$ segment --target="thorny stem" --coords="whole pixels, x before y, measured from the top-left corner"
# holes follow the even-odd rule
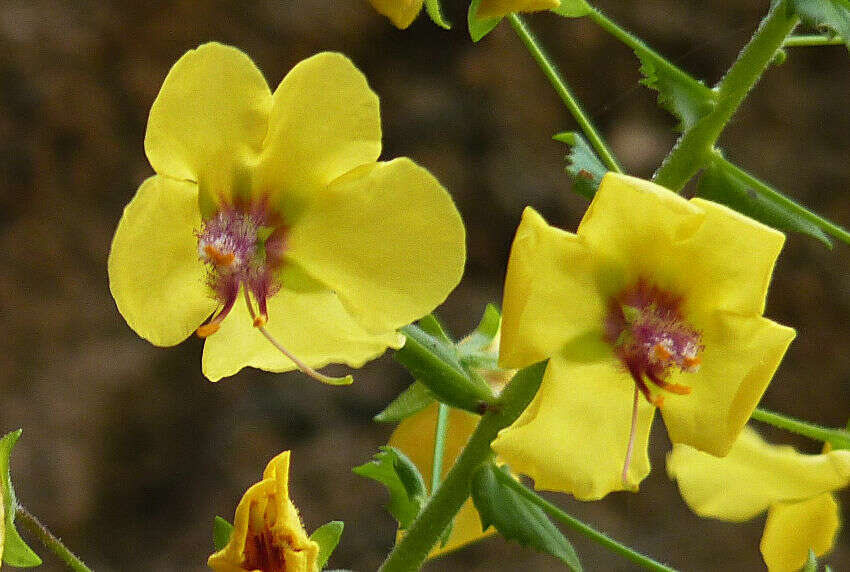
[[[15,522],[19,523],[40,540],[44,546],[52,552],[59,558],[66,563],[68,567],[76,572],[92,572],[92,570],[83,563],[81,559],[74,554],[70,549],[33,515],[20,505],[15,506]]]
[[[618,542],[601,532],[596,530],[583,522],[568,514],[558,507],[539,496],[520,482],[513,479],[504,479],[503,483],[513,489],[522,496],[541,508],[553,518],[569,528],[613,552],[646,569],[661,572],[675,572],[675,569],[658,562]]]
[[[756,408],[752,415],[752,419],[766,423],[787,431],[792,432],[816,440],[830,443],[835,449],[850,449],[850,432],[840,429],[832,429],[796,419],[788,416],[760,408]]]
[[[533,35],[525,22],[516,14],[511,13],[507,17],[515,32],[522,41],[561,99],[575,119],[602,160],[609,169],[618,173],[623,173],[622,169],[614,156],[583,110],[568,86]]]
[[[257,315],[252,305],[248,291],[245,288],[244,295],[249,313],[257,328],[268,341],[285,356],[293,362],[300,371],[312,378],[322,383],[330,385],[350,385],[353,381],[353,377],[349,375],[342,377],[335,377],[327,376],[318,372],[295,356],[270,334],[263,325],[258,325],[257,319]]]
[[[776,3],[762,21],[758,29],[720,82],[714,89],[717,96],[715,108],[683,134],[654,175],[654,182],[678,192],[708,161],[714,145],[725,127],[756,83],[773,60],[776,52],[799,22],[797,14],[789,13],[785,0]]]

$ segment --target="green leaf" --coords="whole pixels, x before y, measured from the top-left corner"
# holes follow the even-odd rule
[[[807,562],[801,570],[801,572],[817,572],[818,568],[818,563],[817,558],[815,552],[811,549],[809,549],[808,554]]]
[[[561,0],[560,6],[556,8],[552,8],[551,11],[564,17],[572,18],[585,16],[593,10],[585,0]]]
[[[442,340],[447,343],[452,343],[451,337],[450,337],[441,321],[434,314],[428,314],[419,320],[418,324],[421,329],[430,335]]]
[[[222,550],[229,542],[233,529],[233,525],[228,521],[222,517],[216,516],[214,520],[213,529],[213,538],[214,546],[216,551]]]
[[[376,454],[374,460],[352,469],[355,474],[384,484],[387,488],[390,495],[390,502],[386,507],[399,523],[399,527],[403,529],[408,528],[419,513],[427,498],[427,490],[424,480],[415,464],[399,450],[390,446],[383,446],[380,453]]]
[[[549,519],[543,510],[503,483],[503,479],[513,479],[511,475],[492,463],[485,463],[474,474],[472,482],[472,495],[473,501],[480,515],[484,531],[492,524],[507,540],[516,540],[521,546],[530,546],[539,551],[548,553],[559,559],[573,571],[581,571],[582,567],[572,545]]]
[[[492,304],[488,304],[482,317],[476,329],[460,342],[458,346],[462,353],[471,353],[482,349],[490,345],[498,332],[501,321],[501,315],[497,307]]]
[[[831,248],[832,244],[830,239],[815,221],[819,217],[733,165],[724,159],[718,157],[703,173],[697,191],[698,196],[720,203],[779,230],[787,232],[798,232],[816,239]]]
[[[816,28],[831,35],[836,35],[842,38],[849,51],[850,49],[850,0],[790,0],[789,6],[801,19],[807,25]]]
[[[460,361],[457,347],[431,335],[414,325],[407,325],[400,330],[407,338],[405,345],[395,353],[395,359],[408,369],[416,380],[425,385],[437,399],[449,405],[472,412],[479,412],[482,404],[493,399],[492,391],[483,379],[466,371]]]
[[[502,18],[498,17],[480,19],[477,15],[478,10],[481,0],[472,0],[469,6],[468,15],[468,28],[470,36],[473,42],[477,42],[488,34],[501,22]]]
[[[317,559],[318,570],[320,570],[324,567],[331,555],[338,545],[344,528],[344,523],[341,521],[332,521],[323,525],[317,529],[310,535],[310,539],[319,544],[319,551]]]
[[[14,567],[32,567],[42,565],[42,560],[24,541],[19,534],[14,524],[15,512],[17,503],[10,475],[10,459],[12,451],[23,430],[19,429],[3,436],[0,440],[0,490],[4,511],[5,537],[2,552],[2,562]]]
[[[570,151],[566,157],[567,162],[566,171],[571,177],[573,181],[573,190],[579,194],[592,199],[601,182],[602,178],[608,171],[607,167],[603,164],[581,134],[577,132],[563,132],[556,135],[552,138],[570,146]]]
[[[451,25],[449,21],[445,19],[440,5],[439,0],[425,0],[425,7],[428,14],[431,19],[435,24],[444,29],[450,29]]]
[[[434,397],[425,385],[420,382],[416,381],[400,394],[382,411],[373,418],[376,422],[385,423],[395,423],[412,416],[426,408],[435,401]]]
[[[644,76],[640,83],[658,92],[658,105],[679,119],[679,123],[674,128],[679,131],[686,131],[695,125],[698,121],[712,110],[715,104],[715,96],[713,91],[650,49],[635,49],[635,53],[641,63],[640,73]]]

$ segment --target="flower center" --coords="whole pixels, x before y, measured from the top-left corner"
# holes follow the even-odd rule
[[[701,361],[699,355],[704,347],[701,343],[701,334],[687,322],[681,312],[681,299],[674,295],[642,280],[610,299],[604,325],[606,342],[610,343],[635,382],[637,387],[649,402],[658,407],[663,407],[664,395],[652,395],[646,380],[666,391],[685,396],[692,390],[688,386],[668,382],[667,378],[675,368],[688,373],[698,371]]]
[[[264,325],[268,319],[267,299],[279,290],[280,285],[276,272],[280,265],[285,247],[285,226],[269,226],[267,210],[260,205],[246,211],[227,206],[205,222],[198,234],[198,257],[207,267],[207,283],[216,299],[222,304],[222,308],[210,321],[198,328],[197,334],[204,338],[218,331],[221,323],[233,307],[242,287],[257,300],[259,312],[255,319],[255,326]]]

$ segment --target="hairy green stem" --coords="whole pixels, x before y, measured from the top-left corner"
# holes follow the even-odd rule
[[[546,54],[524,21],[516,14],[509,14],[507,18],[516,33],[522,41],[561,99],[577,122],[591,144],[607,167],[611,170],[619,173],[623,172],[615,157],[584,111],[564,80]]]
[[[490,445],[500,430],[512,424],[531,401],[541,382],[546,362],[542,362],[519,371],[505,388],[497,405],[492,407],[484,414],[469,441],[454,465],[422,511],[386,559],[381,568],[383,572],[415,571],[421,567],[430,551],[470,494],[471,477],[481,464],[489,460],[491,453]]]
[[[441,479],[445,444],[448,427],[450,407],[445,404],[441,403],[439,404],[437,421],[435,429],[435,436],[432,469],[431,491],[435,491],[439,486]]]
[[[752,415],[752,419],[766,423],[787,431],[795,433],[816,440],[830,443],[834,448],[843,449],[850,449],[850,432],[843,430],[824,427],[760,408],[756,408]]]
[[[712,111],[683,134],[654,175],[655,182],[676,191],[680,190],[709,160],[714,145],[727,124],[772,61],[777,50],[799,22],[799,17],[787,11],[786,0],[776,3],[762,21],[758,29],[719,84],[714,89],[718,99]]]
[[[783,43],[783,47],[805,47],[831,45],[842,45],[845,43],[843,39],[837,36],[831,37],[823,35],[796,35],[787,37]]]
[[[651,48],[642,40],[621,27],[607,17],[597,9],[592,9],[588,16],[599,26],[613,37],[632,49],[650,59],[657,65],[663,68],[680,82],[688,85],[691,90],[707,89],[703,84]]]
[[[676,572],[674,569],[656,561],[620,543],[565,512],[557,506],[539,496],[520,482],[513,479],[504,479],[503,483],[512,488],[518,493],[541,508],[553,518],[575,532],[579,533],[609,550],[646,569],[661,572]]]
[[[53,535],[51,531],[23,507],[19,505],[15,507],[15,522],[20,524],[41,541],[43,545],[56,555],[60,559],[67,564],[68,567],[76,572],[93,572],[79,558],[62,543],[60,539]]]

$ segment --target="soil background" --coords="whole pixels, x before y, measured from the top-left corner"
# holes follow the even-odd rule
[[[444,2],[455,30],[441,31],[423,16],[407,31],[397,31],[364,0],[129,1],[1,0],[0,5],[0,381],[0,430],[25,429],[11,463],[18,497],[97,570],[202,570],[211,548],[212,519],[217,514],[229,518],[246,487],[257,481],[267,460],[285,448],[293,451],[292,492],[309,530],[336,518],[347,525],[331,567],[374,571],[394,541],[394,522],[381,506],[388,500],[380,486],[351,474],[350,468],[369,459],[393,429],[370,421],[411,379],[388,355],[356,372],[356,385],[346,389],[324,387],[297,374],[275,375],[251,369],[213,385],[200,374],[201,341],[193,338],[174,348],[156,348],[133,334],[117,312],[108,290],[106,263],[111,237],[123,207],[151,172],[142,147],[148,111],[170,66],[187,50],[211,39],[236,45],[252,56],[273,87],[297,61],[324,49],[345,52],[363,71],[382,100],[384,158],[407,155],[431,170],[454,195],[468,227],[468,265],[462,284],[437,312],[457,335],[472,328],[487,302],[499,302],[511,238],[526,203],[542,211],[551,223],[574,230],[588,202],[574,193],[563,170],[565,147],[550,136],[577,127],[506,22],[475,46],[465,33],[465,2]],[[727,156],[818,212],[850,228],[850,112],[850,59],[844,46],[793,49],[785,63],[771,68],[723,135],[721,145]],[[806,236],[791,235],[779,262],[765,314],[798,330],[798,336],[762,402],[767,407],[827,425],[843,426],[850,414],[850,246],[838,242],[832,251]],[[551,494],[557,504],[621,541],[683,570],[762,570],[758,548],[764,517],[739,525],[697,518],[682,502],[662,463],[670,445],[659,420],[651,435],[653,470],[639,494],[617,493],[590,504]],[[655,106],[656,94],[640,85],[635,56],[587,20],[566,20],[547,14],[527,18],[630,173],[648,178],[675,140],[673,119]],[[600,2],[595,4],[709,85],[719,80],[768,8],[767,0]],[[553,558],[492,538],[428,565],[429,570],[561,570]],[[632,570],[631,564],[570,533],[587,570]],[[835,570],[847,569],[850,559],[845,530],[830,560]],[[814,453],[817,444],[761,427],[771,437]],[[64,569],[47,553],[45,570]]]

